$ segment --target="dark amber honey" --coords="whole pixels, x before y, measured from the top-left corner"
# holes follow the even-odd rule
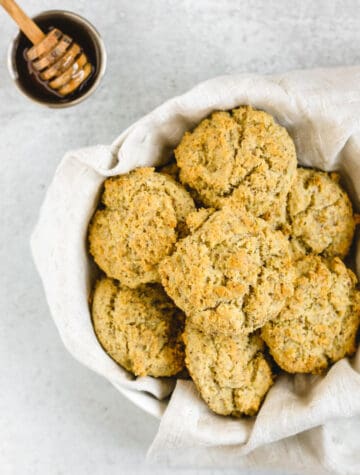
[[[26,52],[32,45],[22,32],[19,34],[15,41],[13,49],[12,58],[13,67],[16,73],[18,85],[27,95],[40,102],[50,104],[64,104],[72,102],[87,93],[92,87],[99,73],[101,64],[101,51],[92,33],[84,23],[66,12],[52,11],[37,15],[34,20],[45,34],[55,27],[73,39],[83,50],[92,66],[92,72],[85,82],[76,90],[71,94],[65,97],[59,95],[38,78],[31,65],[26,59]]]

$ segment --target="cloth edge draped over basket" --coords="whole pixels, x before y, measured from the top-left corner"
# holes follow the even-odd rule
[[[325,376],[282,375],[271,390],[256,418],[235,420],[212,414],[198,396],[191,382],[172,379],[134,378],[110,359],[98,344],[92,328],[88,300],[96,272],[87,255],[86,236],[88,222],[95,209],[105,177],[127,172],[139,166],[151,166],[166,162],[185,130],[189,129],[215,109],[229,109],[245,103],[266,110],[288,129],[295,142],[300,163],[328,171],[337,169],[343,174],[355,205],[360,206],[360,67],[289,72],[275,76],[241,75],[219,77],[202,83],[183,95],[171,99],[125,130],[111,146],[95,146],[67,153],[61,162],[49,187],[31,241],[33,256],[42,280],[52,316],[66,347],[79,361],[108,379],[118,390],[145,410],[158,417],[163,416],[158,433],[149,451],[148,460],[174,465],[211,466],[232,466],[258,468],[284,468],[321,473],[324,469],[353,474],[360,473],[360,381],[360,351],[352,361],[340,360]],[[357,252],[357,267],[359,276],[360,258]]]

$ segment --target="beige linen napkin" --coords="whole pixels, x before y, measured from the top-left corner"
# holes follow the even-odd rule
[[[129,398],[149,412],[162,418],[159,430],[147,457],[154,462],[166,462],[172,465],[266,467],[314,473],[332,470],[342,474],[360,474],[360,351],[352,361],[341,360],[324,376],[281,376],[269,393],[257,417],[238,419],[224,418],[211,413],[198,396],[191,381],[176,382],[169,379],[135,378],[113,362],[100,347],[92,329],[88,297],[97,272],[86,253],[86,237],[87,225],[96,205],[103,180],[107,176],[124,173],[138,166],[155,165],[165,162],[185,131],[215,109],[229,109],[242,104],[249,104],[273,114],[289,131],[295,142],[300,163],[326,170],[341,170],[356,206],[360,205],[360,67],[325,70],[298,71],[270,77],[247,75],[220,77],[201,84],[185,94],[170,100],[126,130],[111,146],[98,146],[68,153],[62,161],[48,190],[31,243],[35,262],[40,273],[51,312],[66,347],[78,360],[104,376]],[[357,268],[360,269],[360,253],[357,253]]]

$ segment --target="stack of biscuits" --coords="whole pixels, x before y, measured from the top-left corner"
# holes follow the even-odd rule
[[[100,204],[89,225],[89,251],[104,275],[96,284],[92,300],[92,315],[95,332],[105,351],[120,365],[137,376],[166,377],[184,375],[185,366],[204,401],[216,414],[238,416],[256,414],[277,373],[282,370],[291,373],[321,373],[333,363],[355,352],[357,332],[360,324],[360,296],[355,275],[343,262],[349,254],[354,235],[356,220],[350,199],[340,184],[338,175],[298,167],[295,146],[287,131],[266,112],[243,106],[231,111],[214,112],[190,132],[186,132],[175,151],[174,161],[161,169],[139,168],[125,175],[109,178],[105,182]]]

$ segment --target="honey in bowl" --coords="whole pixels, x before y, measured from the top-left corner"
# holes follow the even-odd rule
[[[91,72],[85,81],[72,93],[64,96],[51,89],[45,81],[41,80],[39,73],[34,68],[32,62],[27,60],[27,53],[32,48],[32,44],[23,33],[19,33],[14,42],[11,53],[11,65],[16,82],[21,91],[29,97],[37,102],[53,107],[64,107],[78,103],[90,94],[96,87],[105,69],[105,51],[100,37],[95,28],[86,21],[77,15],[69,12],[59,11],[48,11],[37,16],[33,19],[45,34],[46,34],[55,28],[60,30],[64,35],[68,35],[74,42],[81,46],[81,49],[86,56],[91,66]]]

